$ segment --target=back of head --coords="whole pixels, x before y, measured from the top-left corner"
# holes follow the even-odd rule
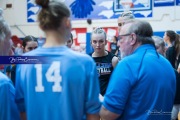
[[[117,42],[118,41],[118,37],[117,36],[113,36],[113,42]]]
[[[52,1],[48,0],[35,0],[37,5],[41,6],[42,8],[40,12],[39,11],[38,19],[40,23],[40,26],[43,31],[52,30],[59,30],[57,29],[63,25],[61,24],[63,20],[63,18],[68,17],[70,17],[70,12],[66,5],[61,2],[53,0]]]
[[[171,30],[167,30],[166,33],[166,34],[170,39],[171,42],[175,41],[176,37],[176,35],[175,31]]]
[[[153,32],[153,30],[151,26],[147,21],[137,20],[133,19],[135,20],[133,20],[128,23],[132,25],[129,27],[129,29],[128,33],[135,33],[137,37],[137,42],[141,43],[142,44],[150,44],[154,45],[154,42],[152,38]]]
[[[163,40],[164,39],[158,36],[152,36],[152,37],[154,41],[157,52],[163,55],[164,57],[165,53],[165,44]]]
[[[11,47],[12,42],[10,41],[11,37],[11,33],[10,28],[6,21],[4,20],[2,16],[0,16],[0,55],[8,55],[9,52]]]
[[[163,38],[162,38],[158,36],[152,36],[153,39],[155,43],[155,45],[160,46],[166,47],[165,46],[165,42],[164,44]]]

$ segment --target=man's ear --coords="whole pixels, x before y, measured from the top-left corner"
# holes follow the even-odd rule
[[[65,22],[65,26],[71,29],[71,21],[69,17],[64,19],[65,20],[64,24]]]
[[[137,37],[136,34],[133,33],[131,37],[131,40],[130,45],[135,45],[137,41]]]

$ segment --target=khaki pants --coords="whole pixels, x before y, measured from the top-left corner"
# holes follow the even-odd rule
[[[171,118],[172,120],[176,120],[176,118],[179,118],[178,120],[180,120],[180,117],[179,119],[180,115],[179,116],[180,112],[180,104],[176,104],[174,105],[173,106],[172,113],[171,114]]]

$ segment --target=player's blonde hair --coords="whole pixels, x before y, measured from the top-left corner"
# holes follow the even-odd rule
[[[93,34],[102,34],[103,33],[105,37],[105,41],[107,36],[105,30],[104,29],[100,27],[96,27],[96,29],[95,27],[92,33]]]

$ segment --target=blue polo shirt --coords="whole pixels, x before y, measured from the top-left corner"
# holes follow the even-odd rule
[[[115,69],[111,77],[109,85],[107,90],[105,96],[103,104],[105,108],[112,112],[121,115],[118,120],[144,120],[148,119],[153,120],[170,120],[171,116],[171,112],[173,104],[175,93],[176,85],[176,81],[175,74],[171,65],[164,57],[157,53],[153,45],[145,44],[147,45],[142,45],[138,48],[130,55],[121,60]]]

